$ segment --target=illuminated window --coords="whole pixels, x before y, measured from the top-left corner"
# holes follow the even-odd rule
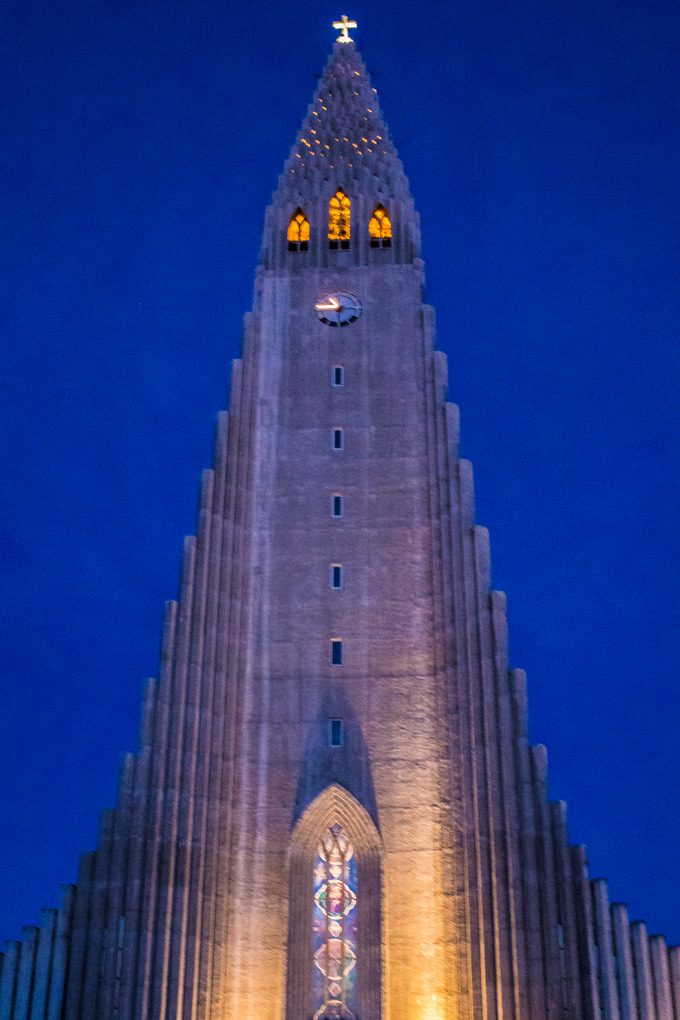
[[[291,218],[288,228],[287,238],[289,251],[305,251],[308,249],[310,233],[310,225],[302,209],[298,208]]]
[[[314,1016],[320,1018],[351,1018],[359,1015],[356,988],[357,946],[357,866],[354,848],[343,828],[337,823],[326,829],[318,845],[313,871],[312,898],[313,906],[312,927]],[[343,746],[332,742],[334,724],[338,725],[340,739],[342,736],[342,720],[330,720],[330,734],[331,746]]]
[[[332,447],[335,451],[344,449],[344,434],[343,429],[336,428],[332,430]]]
[[[333,387],[342,387],[344,384],[344,370],[342,366],[337,365],[332,367],[331,379]]]
[[[343,586],[343,568],[341,564],[330,564],[330,587],[334,590],[340,590]]]
[[[339,666],[343,665],[343,641],[339,638],[332,638],[330,644],[330,665]]]
[[[343,720],[339,719],[329,719],[329,746],[335,748],[342,747],[344,742],[344,732]]]
[[[331,502],[331,513],[333,517],[339,518],[343,516],[343,496],[340,494],[333,494]]]
[[[350,199],[340,188],[330,200],[329,205],[329,226],[328,230],[329,244],[330,249],[348,249],[350,245]]]
[[[381,247],[386,248],[391,246],[392,232],[392,225],[386,209],[381,205],[377,205],[369,222],[369,235],[371,247]]]

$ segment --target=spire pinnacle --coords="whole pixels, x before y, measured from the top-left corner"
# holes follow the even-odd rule
[[[332,23],[333,28],[338,30],[342,33],[337,37],[336,42],[343,44],[349,43],[353,41],[349,35],[349,29],[354,29],[358,27],[356,20],[349,20],[347,15],[342,15],[341,19]]]
[[[361,58],[352,40],[341,36],[335,44],[279,183],[279,197],[300,203],[340,187],[346,190],[375,192],[387,197],[407,199],[409,191],[403,168],[389,137],[388,130],[381,113],[377,95]],[[348,20],[334,23],[349,31],[351,24]]]
[[[266,268],[300,266],[303,262],[289,259],[290,251],[307,252],[305,264],[322,264],[329,251],[352,251],[351,260],[368,260],[371,248],[390,248],[389,261],[411,263],[419,254],[419,225],[407,179],[381,112],[377,94],[354,42],[342,36],[335,43],[267,211],[261,261]],[[336,24],[346,34],[352,26],[346,16]],[[387,261],[387,252],[379,256]]]

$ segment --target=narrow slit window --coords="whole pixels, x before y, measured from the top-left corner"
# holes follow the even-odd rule
[[[332,375],[331,373],[332,386],[337,387],[342,387],[344,384],[344,367],[337,365],[332,367]]]
[[[391,221],[386,209],[381,205],[377,205],[369,222],[369,232],[370,246],[377,248],[386,248],[391,247],[392,231]]]
[[[329,248],[334,249],[348,249],[350,245],[350,215],[351,203],[349,197],[339,188],[329,203],[329,224],[328,228]]]
[[[330,644],[330,663],[334,666],[339,666],[343,665],[343,641],[339,638],[332,638]]]
[[[288,250],[292,252],[297,251],[308,251],[310,232],[310,225],[303,210],[299,207],[293,215],[289,223],[287,235],[288,245]]]
[[[341,564],[335,563],[330,565],[330,587],[334,590],[341,590],[343,587],[343,568]]]
[[[332,431],[332,446],[334,450],[338,451],[344,449],[344,430],[341,428],[334,428]]]
[[[344,508],[344,500],[342,494],[333,494],[331,502],[331,513],[333,517],[339,518],[343,516]]]
[[[329,719],[329,746],[333,748],[339,748],[343,746],[344,742],[344,727],[342,719]]]

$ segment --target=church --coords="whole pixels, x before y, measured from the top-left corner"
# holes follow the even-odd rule
[[[447,399],[447,365],[436,345],[434,309],[424,304],[418,212],[346,16],[333,25],[339,34],[266,213],[252,312],[246,315],[242,358],[233,365],[229,409],[219,417],[212,468],[203,473],[196,535],[185,541],[180,598],[167,604],[159,676],[145,690],[139,749],[124,759],[116,807],[104,814],[97,849],[82,856],[76,883],[20,942],[6,943],[0,970],[0,1020],[584,1020],[680,1020],[680,951],[629,918],[624,904],[610,903],[606,881],[589,879],[584,847],[570,845],[564,804],[547,798],[546,753],[527,734],[525,675],[508,662],[505,596],[490,587],[489,534],[475,522],[472,469],[458,454],[458,410]]]

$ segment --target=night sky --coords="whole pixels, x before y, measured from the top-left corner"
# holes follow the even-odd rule
[[[357,42],[373,78],[421,214],[429,300],[438,310],[438,345],[449,353],[450,398],[462,406],[462,453],[475,464],[478,521],[491,529],[494,586],[507,591],[512,664],[528,670],[531,734],[550,749],[550,796],[568,800],[572,841],[588,843],[592,875],[609,877],[611,897],[680,942],[680,811],[677,577],[680,360],[678,10],[674,0],[546,0],[433,2],[271,3],[230,7],[207,0],[10,0],[3,13],[6,75],[1,105],[3,230],[0,314],[2,318],[2,714],[0,724],[0,938],[14,937],[75,878],[78,853],[95,845],[99,810],[113,803],[121,754],[136,746],[143,677],[156,674],[163,601],[177,594],[182,537],[193,531],[200,470],[210,464],[214,414],[226,405],[230,361],[240,353],[241,317],[250,307],[263,213],[332,44],[331,20],[344,12],[358,20]]]

